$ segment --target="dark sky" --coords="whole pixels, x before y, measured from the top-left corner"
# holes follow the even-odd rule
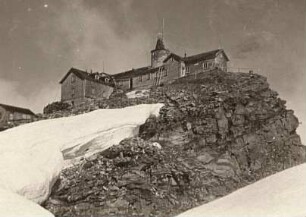
[[[272,88],[279,92],[281,97],[288,101],[288,106],[294,109],[301,120],[306,122],[305,116],[306,112],[305,94],[306,90],[305,69],[305,0],[146,0],[0,0],[0,102],[28,107],[37,112],[41,112],[44,105],[60,98],[60,86],[58,82],[71,66],[94,71],[102,71],[104,63],[106,72],[114,73],[129,69],[148,65],[150,50],[154,47],[157,34],[161,31],[162,19],[165,19],[165,43],[169,49],[181,55],[185,52],[190,55],[222,47],[230,57],[230,67],[247,67],[258,68],[263,75],[267,76]]]

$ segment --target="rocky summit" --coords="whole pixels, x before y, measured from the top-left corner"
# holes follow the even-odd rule
[[[150,89],[149,95],[139,98],[129,99],[120,91],[115,92],[108,100],[94,102],[82,107],[89,111],[95,108],[116,108],[143,103],[152,103],[161,102],[166,105],[161,109],[159,117],[152,116],[141,126],[137,137],[127,139],[103,152],[84,159],[81,164],[64,170],[55,186],[49,199],[45,202],[44,206],[57,216],[173,216],[195,206],[211,201],[265,177],[288,168],[305,162],[305,148],[296,132],[299,123],[292,110],[286,110],[285,101],[279,98],[277,93],[270,89],[265,77],[255,74],[222,72],[218,70],[180,78],[174,83]],[[74,108],[74,112],[80,112],[81,108]],[[65,117],[70,111],[64,111]]]

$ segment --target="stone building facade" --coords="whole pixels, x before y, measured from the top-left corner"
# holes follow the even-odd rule
[[[28,123],[33,121],[34,120],[36,116],[31,110],[24,108],[9,105],[1,104],[0,105],[0,130],[6,129],[7,128],[25,123]]]
[[[89,73],[75,68],[71,68],[68,72],[63,78],[60,82],[61,86],[61,101],[70,103],[73,105],[77,105],[89,100],[96,99],[105,98],[109,98],[109,97],[113,91],[115,85],[112,77],[105,73]]]

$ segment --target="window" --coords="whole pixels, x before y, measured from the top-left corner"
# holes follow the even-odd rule
[[[190,71],[189,66],[186,66],[186,73],[188,74]]]
[[[92,87],[91,90],[91,94],[94,95],[95,95],[96,91],[94,87]]]
[[[208,64],[209,63],[205,62],[203,64],[203,69],[207,69],[208,68]]]
[[[162,73],[163,77],[169,76],[168,75],[168,73],[167,69],[163,69]]]
[[[152,79],[156,78],[156,73],[151,73],[151,78],[154,78]]]
[[[72,87],[71,94],[71,98],[74,98],[75,96],[75,91],[74,87]]]
[[[147,76],[147,80],[150,80],[151,78],[151,73],[148,73]]]
[[[27,115],[26,114],[22,114],[22,119],[27,119]]]
[[[139,82],[142,82],[142,76],[139,76],[138,79]]]
[[[13,113],[10,113],[9,116],[9,120],[14,120],[14,116]]]
[[[183,70],[181,70],[181,77],[185,76],[185,71]]]
[[[71,77],[71,83],[74,83],[76,81],[76,77],[75,74],[72,74]]]

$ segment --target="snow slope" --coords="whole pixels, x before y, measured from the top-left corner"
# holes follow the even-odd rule
[[[306,217],[306,163],[301,165],[291,168],[266,178],[236,191],[229,195],[185,212],[176,217],[259,217]]]
[[[17,194],[0,188],[0,217],[54,217],[54,215],[37,204],[29,200],[26,200],[24,197]]]
[[[12,209],[9,206],[11,200],[6,200],[6,197],[10,198],[15,197],[14,192],[26,198],[38,203],[42,202],[48,197],[51,188],[62,168],[70,164],[82,156],[88,156],[98,151],[104,150],[112,145],[117,144],[123,139],[135,135],[138,131],[139,125],[143,124],[150,115],[158,115],[159,111],[163,104],[153,104],[151,105],[141,105],[123,108],[124,109],[112,109],[98,110],[81,115],[69,117],[40,121],[10,129],[0,133],[0,191],[4,191],[0,194],[0,215],[6,211],[2,208]],[[22,208],[23,206],[22,201],[18,200]],[[17,210],[19,203],[14,205]],[[14,196],[5,196],[7,193]],[[23,201],[27,203],[30,201]]]

